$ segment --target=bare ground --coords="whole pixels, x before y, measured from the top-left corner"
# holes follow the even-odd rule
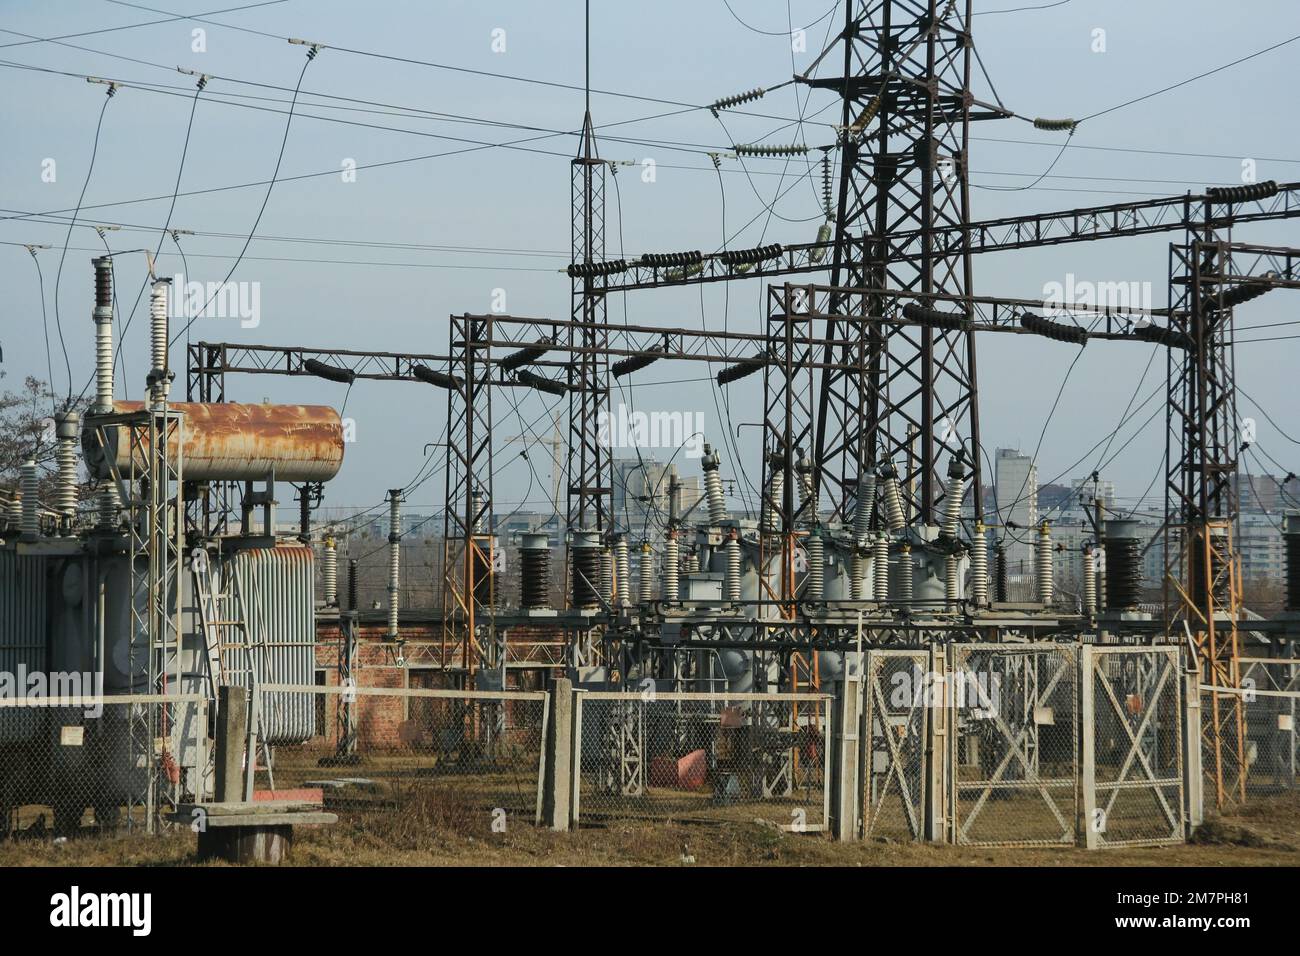
[[[301,829],[293,848],[293,863],[303,866],[680,866],[684,865],[713,866],[785,865],[790,866],[1300,866],[1300,793],[1257,800],[1239,812],[1209,821],[1187,845],[1090,851],[1073,848],[975,848],[893,842],[837,843],[822,834],[788,834],[760,822],[712,824],[628,822],[558,834],[508,819],[505,833],[493,833],[476,808],[440,799],[406,813],[345,819],[333,827]],[[13,839],[0,844],[0,866],[74,865],[195,866],[195,835],[182,828],[156,838],[137,836],[83,837],[57,843],[46,837]]]

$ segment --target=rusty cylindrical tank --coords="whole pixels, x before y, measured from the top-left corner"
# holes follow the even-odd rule
[[[167,408],[184,413],[183,478],[188,481],[236,481],[265,479],[273,472],[278,481],[325,481],[334,478],[342,464],[344,444],[340,415],[328,406],[221,403],[172,403]],[[110,426],[107,430],[107,454],[102,453],[94,431],[95,415],[88,416],[82,435],[86,464],[97,477],[108,478],[110,459],[123,475],[130,468],[131,444],[127,426]],[[118,415],[143,412],[143,401],[114,401],[113,412]],[[136,451],[136,472],[147,470],[146,448]],[[168,456],[174,461],[179,451],[175,437],[169,441]]]

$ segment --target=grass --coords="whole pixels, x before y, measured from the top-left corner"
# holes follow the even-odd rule
[[[1121,848],[1093,851],[1076,848],[978,848],[877,840],[838,844],[825,835],[784,833],[766,822],[740,821],[713,824],[619,822],[562,834],[536,828],[515,816],[506,817],[504,832],[493,832],[493,818],[478,806],[445,789],[430,789],[411,799],[403,813],[370,813],[347,816],[333,827],[303,828],[296,837],[291,861],[299,866],[771,866],[1102,866],[1125,865],[1176,866],[1300,866],[1300,793],[1259,799],[1237,812],[1207,822],[1189,844],[1163,847]],[[10,840],[0,844],[0,866],[78,865],[195,866],[195,836],[186,829],[152,838],[140,836],[88,836],[57,843],[47,837]]]

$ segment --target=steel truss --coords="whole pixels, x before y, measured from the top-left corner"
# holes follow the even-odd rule
[[[494,539],[491,524],[493,493],[491,388],[486,387],[490,368],[486,360],[486,348],[472,344],[485,333],[490,339],[493,315],[451,316],[451,340],[453,355],[447,367],[452,380],[448,396],[443,550],[442,639],[439,656],[441,668],[458,665],[470,675],[480,659],[490,659],[496,646],[495,609]]]
[[[1235,206],[1205,201],[1203,224],[1170,250],[1170,329],[1188,346],[1168,351],[1165,566],[1165,606],[1170,629],[1185,629],[1196,648],[1203,682],[1219,690],[1212,690],[1203,730],[1217,807],[1245,800],[1247,770],[1244,708],[1240,695],[1231,691],[1241,686],[1239,657],[1240,563],[1234,540],[1238,515],[1238,457],[1243,445],[1236,403],[1234,352],[1234,306],[1272,288],[1298,288],[1295,267],[1300,249],[1231,243]],[[1240,273],[1234,265],[1234,253],[1252,261],[1249,270]]]

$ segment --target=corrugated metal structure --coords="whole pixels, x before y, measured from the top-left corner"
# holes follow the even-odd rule
[[[47,670],[48,651],[47,647],[48,615],[46,575],[46,559],[38,556],[21,556],[9,549],[0,549],[0,674],[10,675],[15,682],[22,673],[42,673]],[[31,740],[35,724],[17,711],[2,711],[0,715],[0,744]]]
[[[315,681],[314,569],[312,548],[283,542],[274,547],[241,550],[228,560],[225,573],[237,576],[246,611],[254,668],[253,686],[268,683],[307,685]],[[315,704],[308,694],[269,693],[262,696],[263,733],[270,745],[304,742],[315,734]],[[227,659],[226,682],[239,685],[250,686],[248,651],[233,647]]]

